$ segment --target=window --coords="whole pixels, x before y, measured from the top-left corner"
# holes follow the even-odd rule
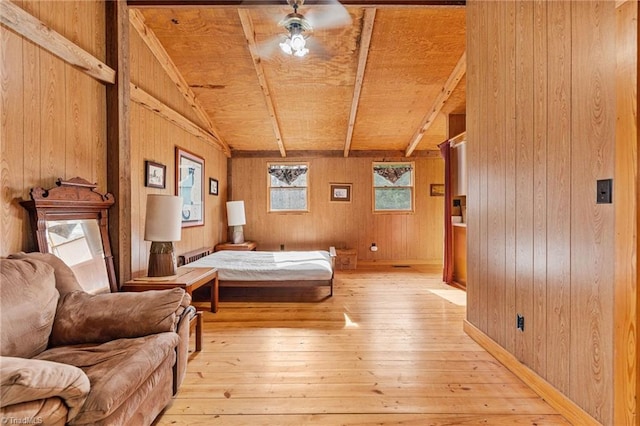
[[[374,212],[413,212],[414,186],[414,162],[395,163],[385,162],[373,162],[373,168]]]
[[[308,164],[304,163],[269,163],[268,168],[269,202],[269,212],[304,212],[308,211]]]

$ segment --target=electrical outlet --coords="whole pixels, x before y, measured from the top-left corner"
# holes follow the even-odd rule
[[[612,203],[612,179],[606,179],[602,180],[597,180],[597,204],[608,204]]]
[[[517,314],[516,321],[516,326],[520,331],[524,331],[524,316],[519,314]]]

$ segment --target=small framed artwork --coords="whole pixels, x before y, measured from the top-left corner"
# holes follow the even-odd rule
[[[164,189],[166,185],[166,166],[152,161],[147,160],[145,163],[145,186],[148,187]]]
[[[218,180],[213,178],[209,178],[209,194],[218,196]]]
[[[176,190],[176,195],[182,197],[182,227],[188,227],[204,225],[204,158],[176,146],[176,166],[175,170],[176,176],[175,180]]]
[[[330,197],[330,201],[335,202],[351,202],[351,198],[352,186],[351,184],[330,184],[331,193]]]
[[[445,185],[443,184],[431,184],[430,187],[430,196],[444,196],[445,194]]]

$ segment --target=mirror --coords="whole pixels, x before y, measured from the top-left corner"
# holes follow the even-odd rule
[[[57,187],[48,190],[41,188],[33,188],[30,193],[31,200],[20,202],[29,212],[32,228],[40,252],[54,254],[70,266],[83,289],[89,293],[118,292],[108,233],[108,209],[115,203],[112,194],[101,194],[95,191],[96,186],[81,178],[75,178],[69,181],[59,179],[56,183]]]
[[[46,221],[46,232],[48,251],[63,260],[72,269],[78,280],[86,291],[93,294],[105,292],[111,292],[104,258],[104,254],[98,221],[93,219],[73,219],[71,220],[56,220]]]

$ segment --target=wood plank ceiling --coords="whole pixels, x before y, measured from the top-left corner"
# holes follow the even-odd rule
[[[410,156],[433,149],[447,137],[446,115],[465,112],[465,6],[404,5],[400,6],[346,5],[352,21],[349,25],[330,29],[315,29],[308,40],[310,53],[302,58],[284,55],[277,47],[284,31],[277,23],[293,9],[283,0],[282,5],[232,6],[191,5],[164,7],[146,5],[137,10],[135,2],[131,2],[132,14],[137,14],[163,47],[195,96],[195,101],[207,115],[217,134],[230,148],[233,156],[255,151],[269,151],[285,157],[299,151],[321,151],[338,155],[356,155],[358,151],[399,151]],[[305,4],[298,11],[303,14],[322,13],[329,5]]]

